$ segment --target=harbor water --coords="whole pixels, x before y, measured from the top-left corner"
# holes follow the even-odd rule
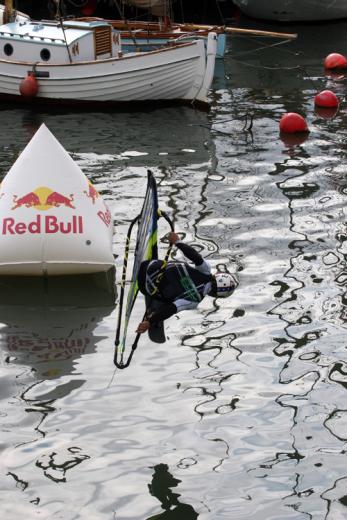
[[[157,179],[160,207],[170,215],[183,239],[197,247],[212,266],[237,274],[240,284],[233,297],[225,300],[206,297],[197,310],[182,312],[166,321],[166,344],[153,344],[143,335],[128,369],[116,371],[113,362],[117,301],[99,284],[92,289],[83,282],[67,284],[2,283],[0,299],[0,339],[1,353],[0,414],[1,418],[0,493],[2,519],[167,520],[341,520],[347,517],[346,443],[347,439],[346,275],[346,162],[347,146],[346,75],[326,73],[322,61],[331,52],[347,53],[347,21],[328,24],[272,27],[259,24],[256,28],[298,33],[298,39],[286,42],[260,37],[228,36],[227,55],[217,63],[209,113],[179,106],[81,112],[0,105],[0,175],[2,179],[41,123],[45,123],[98,189],[112,209],[115,221],[114,254],[119,284],[127,228],[140,209],[146,187],[147,169],[151,169]],[[298,112],[306,118],[310,131],[306,138],[289,139],[279,135],[279,120],[284,112]],[[327,88],[335,92],[342,103],[332,118],[314,108],[314,95]],[[129,347],[145,305],[139,297],[130,322]],[[159,221],[160,253],[165,255],[167,223]]]

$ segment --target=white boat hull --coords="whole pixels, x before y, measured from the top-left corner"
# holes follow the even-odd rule
[[[347,18],[347,4],[346,0],[233,0],[243,13],[250,17],[287,22],[305,22],[324,21]]]
[[[61,64],[55,64],[37,63],[35,67],[39,88],[36,99],[57,101],[62,100],[79,102],[125,102],[161,100],[181,100],[208,102],[207,96],[213,78],[215,49],[210,54],[210,58],[206,60],[206,54],[203,40],[197,40],[179,46],[146,53],[138,53],[134,55],[125,55],[120,58],[112,58],[98,61]],[[0,60],[0,96],[20,97],[19,85],[30,70],[34,68],[34,63],[17,62],[8,60]],[[208,60],[211,78],[206,78]]]

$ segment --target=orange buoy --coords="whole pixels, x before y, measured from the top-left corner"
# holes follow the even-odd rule
[[[306,122],[304,118],[300,114],[294,113],[286,113],[281,117],[280,124],[280,131],[286,133],[292,133],[309,132],[308,127]]]
[[[36,96],[38,92],[38,83],[36,78],[33,72],[29,72],[27,76],[21,81],[19,88],[20,94],[24,97],[31,98]]]
[[[344,55],[337,53],[331,53],[325,58],[324,63],[325,68],[330,69],[342,69],[347,68],[347,59]]]
[[[339,105],[339,101],[336,95],[332,91],[328,90],[324,90],[317,94],[314,99],[314,102],[316,106],[328,108],[335,108]]]

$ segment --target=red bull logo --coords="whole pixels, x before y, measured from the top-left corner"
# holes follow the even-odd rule
[[[20,197],[16,195],[13,196],[13,200],[14,206],[10,209],[15,210],[21,207],[34,208],[38,210],[43,211],[47,210],[53,207],[57,207],[64,206],[73,209],[76,207],[72,205],[74,196],[71,193],[70,196],[66,196],[63,194],[46,187],[39,187],[31,192],[27,193]]]
[[[100,195],[91,182],[89,181],[88,187],[88,191],[84,191],[84,192],[87,196],[87,197],[91,199],[93,204],[95,204],[96,199],[100,197]]]
[[[58,220],[57,216],[51,215],[45,215],[45,216],[38,214],[35,219],[29,222],[15,221],[13,217],[4,218],[2,224],[2,235],[23,235],[27,233],[32,234],[39,234],[43,232],[47,234],[53,234],[57,233],[66,234],[83,234],[83,220],[82,216],[72,216],[72,218],[67,221]]]
[[[107,207],[105,212],[100,210],[97,214],[104,224],[108,227],[111,225],[112,217],[110,210]]]

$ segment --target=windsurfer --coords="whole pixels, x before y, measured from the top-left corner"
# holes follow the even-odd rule
[[[138,326],[137,333],[144,333],[153,325],[165,320],[177,313],[184,310],[195,309],[207,294],[213,297],[228,297],[233,293],[238,284],[234,276],[226,272],[211,273],[211,267],[194,248],[179,240],[178,234],[172,231],[168,235],[169,243],[175,245],[194,266],[186,262],[170,261],[165,265],[164,260],[150,260],[142,262],[139,270],[138,281],[139,290],[145,295],[162,303],[154,312],[149,309],[145,319]]]

